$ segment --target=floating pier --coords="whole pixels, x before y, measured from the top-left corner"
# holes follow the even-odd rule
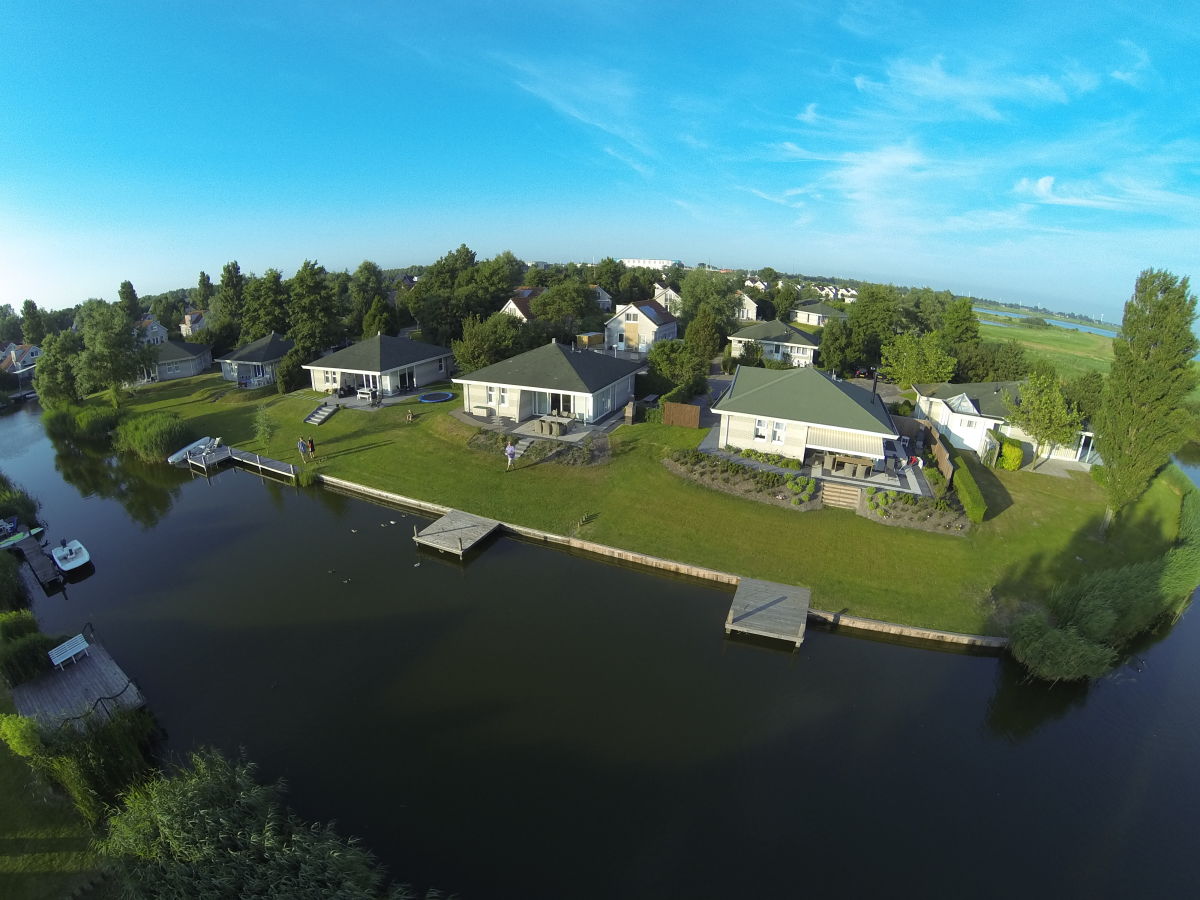
[[[47,726],[54,727],[68,721],[80,728],[93,714],[107,719],[115,710],[145,706],[145,700],[139,689],[99,643],[88,643],[88,655],[78,657],[77,662],[69,662],[34,679],[11,689],[14,704],[19,714],[37,719]]]
[[[419,532],[414,525],[414,541],[419,545],[426,546],[444,552],[454,553],[461,559],[470,549],[502,525],[499,521],[477,516],[457,510],[452,510]]]
[[[45,552],[41,545],[39,536],[32,536],[24,538],[8,549],[18,549],[29,564],[40,584],[45,587],[61,580],[62,574],[52,560]]]
[[[299,470],[297,466],[238,449],[226,444],[213,450],[187,458],[187,462],[192,469],[200,472],[207,476],[211,470],[231,461],[244,467],[255,470],[261,475],[270,474],[295,479]]]
[[[811,593],[809,589],[800,586],[786,585],[741,577],[725,625],[726,634],[738,632],[786,641],[798,648],[803,643]]]

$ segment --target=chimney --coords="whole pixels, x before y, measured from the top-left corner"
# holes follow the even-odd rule
[[[872,397],[872,405],[874,405],[876,401],[877,394],[878,374],[878,370],[876,369],[873,374]]]

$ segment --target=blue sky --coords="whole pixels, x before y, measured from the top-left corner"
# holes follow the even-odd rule
[[[1140,269],[1153,266],[1200,278],[1200,62],[1200,11],[1153,2],[913,3],[861,0],[839,3],[388,3],[6,2],[0,6],[0,301],[59,307],[93,296],[112,298],[125,277],[143,294],[192,285],[201,269],[215,276],[230,258],[256,273],[274,265],[288,275],[306,258],[351,271],[365,257],[387,266],[429,262],[465,241],[483,258],[508,248],[524,259],[583,260],[611,256],[660,257],[918,285],[1116,317]]]

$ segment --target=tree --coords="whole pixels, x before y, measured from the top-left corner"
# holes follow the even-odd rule
[[[898,335],[882,349],[881,372],[889,376],[902,388],[907,388],[914,384],[933,383],[948,381],[953,375],[957,361],[942,348],[942,342],[938,333],[932,332],[920,336],[910,333]]]
[[[951,302],[945,309],[941,317],[942,323],[940,331],[943,345],[949,354],[955,355],[960,348],[969,347],[977,347],[981,342],[979,322],[968,298],[960,297]]]
[[[724,339],[714,310],[708,306],[702,306],[695,314],[689,323],[684,335],[684,341],[696,357],[703,360],[711,360],[720,352]]]
[[[288,284],[290,298],[288,309],[290,324],[288,335],[295,343],[295,353],[302,363],[317,358],[321,351],[335,343],[338,338],[338,318],[333,295],[326,277],[326,270],[314,261],[306,260]]]
[[[114,391],[135,378],[145,362],[141,346],[130,325],[123,306],[109,304],[101,300],[88,300],[81,308],[79,314],[79,331],[83,340],[83,350],[76,356],[75,375],[79,390],[85,394],[105,389]]]
[[[38,394],[41,404],[47,408],[77,401],[80,395],[76,372],[77,366],[76,361],[83,348],[83,340],[79,333],[68,330],[46,336],[40,347],[41,351],[33,380],[33,385]]]
[[[470,317],[463,323],[462,338],[453,340],[451,346],[457,364],[461,372],[468,373],[509,358],[519,351],[521,339],[521,324],[518,319],[506,313],[498,312],[483,320],[478,317]]]
[[[700,309],[707,306],[713,311],[718,325],[727,332],[735,321],[737,302],[734,298],[736,288],[729,277],[713,272],[701,269],[694,269],[686,275],[680,287],[681,299],[679,317],[686,326],[697,314]]]
[[[200,271],[198,278],[197,287],[192,291],[190,299],[192,307],[198,310],[208,310],[211,300],[215,294],[215,290],[210,277],[206,272]]]
[[[33,300],[27,299],[23,303],[21,320],[22,330],[22,338],[25,344],[41,345],[46,337],[46,324],[44,316]]]
[[[20,343],[23,338],[21,317],[17,315],[11,304],[0,305],[0,343]]]
[[[96,843],[99,852],[115,862],[127,897],[216,897],[269,898],[285,896],[302,900],[332,897],[375,898],[404,896],[400,888],[387,891],[384,872],[355,840],[342,838],[331,827],[305,823],[283,804],[281,784],[263,785],[256,780],[254,766],[243,759],[232,763],[213,750],[190,754],[188,765],[170,774],[160,774],[130,788],[122,796],[120,809],[110,818],[107,836]]]
[[[870,284],[863,287],[856,302],[850,306],[848,322],[853,339],[853,346],[859,361],[874,364],[879,363],[883,346],[890,342],[895,334],[898,321],[898,299],[894,287]]]
[[[763,347],[758,341],[744,341],[741,346],[741,352],[736,358],[737,364],[743,366],[752,367],[763,367]]]
[[[835,317],[829,320],[823,330],[818,351],[822,367],[834,372],[843,370],[854,361],[853,337],[848,326],[844,320]]]
[[[136,291],[130,281],[126,280],[122,282],[118,290],[119,304],[130,323],[138,322],[142,317],[142,308]]]
[[[363,320],[377,298],[386,299],[388,293],[382,269],[372,261],[364,260],[358,267],[350,279],[348,288],[349,298],[349,310],[346,316],[345,323],[347,334],[368,334],[363,326]]]
[[[1047,456],[1055,445],[1067,443],[1078,433],[1080,423],[1079,416],[1066,402],[1057,378],[1044,372],[1038,372],[1030,375],[1020,389],[1019,403],[1006,395],[1005,400],[1009,410],[1009,421],[1021,429],[1035,441],[1035,460],[1040,455],[1043,448],[1048,447]]]
[[[209,327],[229,327],[234,336],[241,330],[246,280],[236,259],[223,265],[220,284],[212,300]]]
[[[382,296],[376,296],[370,308],[363,319],[361,336],[364,340],[381,334],[394,336],[397,330],[395,310]]]
[[[244,344],[262,338],[273,332],[286,333],[288,326],[288,293],[280,272],[271,267],[261,277],[250,280],[244,290],[244,303],[239,341]]]
[[[647,361],[651,372],[662,376],[675,386],[697,381],[707,375],[709,367],[708,358],[698,357],[683,340],[663,340],[654,342],[649,351]]]
[[[534,317],[562,324],[569,328],[597,309],[593,292],[579,281],[566,280],[554,285],[532,300],[530,308]]]
[[[1098,371],[1088,371],[1063,384],[1062,391],[1069,407],[1077,412],[1082,422],[1089,423],[1094,421],[1100,407],[1104,386],[1104,375]]]
[[[1143,493],[1151,478],[1181,444],[1186,423],[1178,412],[1189,392],[1196,386],[1197,376],[1191,361],[1197,350],[1197,339],[1191,328],[1196,314],[1196,298],[1189,291],[1189,282],[1163,270],[1146,269],[1138,277],[1132,297],[1125,305],[1121,331],[1113,341],[1114,358],[1105,386],[1095,430],[1097,448],[1104,461],[1103,479],[1109,500],[1105,522]]]
[[[610,257],[605,257],[593,269],[593,277],[596,283],[605,289],[614,299],[620,297],[620,284],[622,276],[627,272],[624,264]]]
[[[964,383],[974,383],[990,381],[1014,381],[1024,377],[1030,367],[1024,347],[1014,340],[1003,342],[984,342],[976,346],[960,345],[956,349],[959,354],[955,380]]]

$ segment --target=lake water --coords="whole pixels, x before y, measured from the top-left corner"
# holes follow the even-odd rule
[[[1052,326],[1095,334],[1111,338],[1116,336],[1117,330],[1063,321],[1047,318],[1045,320]],[[1016,313],[984,308],[973,308],[976,313],[982,313],[995,316],[1012,318],[1016,319],[1037,316],[1037,313]],[[1003,323],[991,323],[999,325]]]
[[[936,651],[812,630],[799,652],[728,640],[722,633],[730,592],[500,538],[465,565],[441,561],[412,547],[412,516],[326,491],[286,488],[231,469],[206,482],[168,468],[102,465],[77,455],[56,455],[31,410],[0,419],[0,468],[40,497],[50,539],[79,537],[97,561],[95,574],[33,605],[45,631],[76,633],[85,621],[139,684],[177,752],[208,743],[234,753],[241,746],[269,778],[286,776],[296,810],[361,837],[395,873],[415,883],[479,898],[711,898],[796,896],[1161,897],[1192,895],[1200,875],[1200,857],[1189,851],[1200,795],[1195,765],[1200,756],[1200,620],[1194,612],[1138,649],[1136,663],[1089,687],[1031,685],[1003,658]],[[870,548],[859,548],[846,565],[863,566]]]

